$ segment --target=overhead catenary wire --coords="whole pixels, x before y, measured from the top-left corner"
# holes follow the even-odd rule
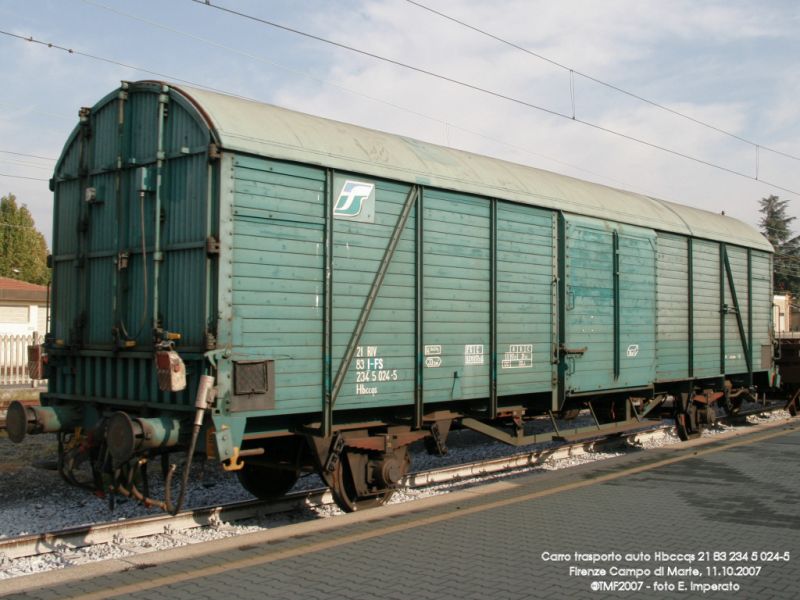
[[[96,7],[139,22],[210,45],[239,55],[264,64],[332,86],[352,94],[390,106],[417,116],[437,122],[444,125],[445,121],[392,102],[352,89],[325,78],[319,77],[305,71],[286,66],[252,53],[244,51],[208,38],[203,37],[169,26],[159,22],[132,14],[93,0],[80,0],[85,4]]]
[[[410,65],[344,44],[237,11],[200,0],[191,1],[248,19],[304,36],[427,75],[486,94],[577,122],[592,128],[692,161],[726,172],[733,175],[756,181],[787,193],[800,196],[800,192],[763,179],[756,179],[752,175],[704,160],[609,128],[512,97]],[[63,51],[72,54],[96,60],[202,88],[252,101],[258,100],[243,95],[230,93],[224,90],[182,78],[66,47],[55,43],[38,40],[30,36],[24,36],[1,30],[0,34]]]
[[[753,175],[714,163],[659,144],[582,119],[512,96],[410,64],[331,39],[227,7],[214,4],[209,0],[190,0],[199,5],[314,40],[389,64],[447,82],[468,89],[557,117],[566,119],[615,136],[691,161],[770,186],[793,195],[800,196],[800,192],[763,179],[756,179]]]
[[[499,42],[569,72],[571,81],[572,100],[574,113],[574,88],[573,77],[577,75],[607,88],[699,125],[755,147],[756,151],[765,150],[790,159],[800,161],[800,157],[791,154],[748,139],[706,121],[702,120],[658,102],[649,99],[611,83],[605,81],[538,53],[490,32],[414,0],[405,0],[410,4]]]
[[[52,167],[46,165],[23,161],[10,159],[5,159],[2,157],[0,157],[0,165],[5,165],[9,166],[26,168],[52,171]]]
[[[627,187],[635,187],[616,178],[538,153],[526,148],[504,141],[474,130],[421,113],[400,105],[354,91],[346,87],[308,75],[313,78],[330,84],[349,92],[438,122],[452,129],[458,130],[510,148],[542,158],[621,185]],[[175,76],[158,72],[139,66],[120,62],[113,59],[75,50],[55,43],[38,40],[30,36],[23,36],[0,30],[0,34],[8,35],[23,41],[34,43],[82,57],[112,64],[151,75],[186,84],[199,88],[255,102],[259,100],[238,93],[225,90]],[[86,2],[105,9],[105,6],[95,2]],[[128,15],[115,9],[108,9],[115,13]],[[220,47],[227,48],[229,47],[218,45]],[[235,52],[239,50],[230,49]],[[185,34],[194,37],[190,34]]]
[[[636,186],[605,174],[600,173],[579,166],[485,134],[441,118],[427,114],[389,100],[371,95],[322,77],[317,76],[306,71],[286,66],[268,59],[198,35],[146,18],[123,11],[95,0],[80,0],[85,4],[173,33],[268,65],[312,80],[335,88],[365,99],[376,102],[437,123],[443,125],[448,143],[447,129],[454,129],[512,149],[538,157],[630,188]]]
[[[15,151],[4,150],[0,150],[0,153],[5,154],[9,154],[13,155],[38,159],[50,161],[56,161],[57,159],[49,157],[44,157],[44,156],[26,153]]]
[[[254,99],[218,89],[170,75],[166,75],[158,72],[95,55],[75,50],[54,44],[42,42],[31,37],[24,37],[2,31],[0,33],[12,36],[28,42],[32,42],[65,51],[69,53],[113,64],[127,68],[186,83],[190,85],[236,96],[250,100]],[[797,192],[776,185],[771,183],[759,180],[758,177],[750,177],[745,174],[727,169],[718,165],[693,158],[693,157],[680,154],[665,148],[654,147],[696,161],[707,165],[727,171],[734,174],[747,177],[793,194],[797,194]],[[407,110],[425,118],[441,122],[445,122],[425,114],[416,112],[401,106],[362,94],[364,97],[391,105],[402,110]],[[20,156],[25,156],[38,159],[52,161],[57,160],[53,158],[13,151],[0,150],[2,153]],[[590,123],[585,123],[579,119],[575,120],[613,134],[622,136],[632,140],[650,145],[648,142],[631,137],[612,130],[603,128]],[[498,143],[511,146],[505,142],[490,137],[455,125],[454,127],[475,135],[477,135]],[[40,181],[48,181],[48,179],[6,174],[0,173],[1,176]],[[785,257],[793,261],[800,261],[800,257],[776,253],[775,256]],[[797,273],[787,272],[782,274],[797,276]],[[14,227],[14,225],[8,224],[0,224],[5,226]],[[526,152],[531,152],[531,151],[517,147],[519,149]],[[574,103],[573,106],[573,116],[570,118],[574,118]],[[777,268],[774,272],[778,273],[780,272]],[[546,109],[543,109],[548,112],[554,112]],[[768,147],[763,149],[771,151]],[[343,89],[347,89],[342,86],[338,86]],[[573,166],[568,163],[561,163]],[[567,116],[559,114],[557,116]],[[280,68],[280,65],[274,65]],[[584,75],[576,72],[579,75]],[[215,7],[209,3],[210,6]],[[494,93],[490,91],[487,93]],[[518,101],[513,99],[511,101]],[[756,151],[758,152],[758,146]]]
[[[39,181],[49,181],[49,178],[41,178],[26,176],[16,175],[12,174],[0,173],[0,177],[6,177],[19,179]]]
[[[138,71],[161,78],[187,84],[196,87],[219,93],[230,95],[252,101],[258,100],[236,94],[232,94],[223,90],[175,76],[133,65],[128,64],[123,62],[67,47],[51,42],[47,42],[36,39],[32,36],[25,36],[2,30],[0,30],[0,35],[4,35],[27,42],[66,52],[67,54],[75,55],[110,64]]]
[[[0,31],[0,33],[14,37],[24,41],[36,43],[77,55],[92,59],[106,62],[147,73],[183,82],[194,86],[235,96],[249,100],[255,100],[245,96],[218,89],[181,78],[156,72],[145,68],[120,62],[115,60],[83,52],[48,42],[37,40],[29,36],[27,37],[10,33],[11,32]],[[513,145],[503,141],[472,130],[448,123],[449,126],[483,138],[515,149],[520,151],[529,153],[578,169],[603,178],[612,179],[604,175],[593,172],[562,161],[558,161],[549,157],[538,154],[528,149]],[[35,157],[50,160],[55,160],[48,157],[43,157],[16,152],[5,151],[9,153]],[[795,194],[793,190],[786,189],[771,183],[761,181],[780,189]],[[421,116],[442,122],[441,120],[420,113],[416,113]],[[108,8],[96,2],[87,1],[87,3],[106,8]],[[388,104],[407,111],[406,108],[386,102]],[[717,168],[727,169],[711,163],[705,163]],[[370,97],[369,98],[383,103],[381,99]],[[747,177],[747,175],[737,172],[733,173]],[[8,176],[26,178],[21,176],[8,175]],[[114,12],[125,14],[115,10]],[[159,26],[159,24],[150,23],[154,25]],[[39,179],[45,182],[46,179]],[[146,22],[148,20],[140,19]],[[610,132],[617,134],[619,132]],[[38,179],[36,178],[27,178],[30,179]],[[209,6],[215,7],[213,4]],[[234,48],[230,50],[236,51]],[[618,182],[624,184],[624,182]]]

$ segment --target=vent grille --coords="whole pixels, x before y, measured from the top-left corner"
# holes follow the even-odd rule
[[[270,360],[263,361],[233,361],[233,392],[229,404],[229,412],[248,412],[275,409],[275,378],[274,361]]]
[[[238,395],[253,394],[263,394],[267,392],[269,388],[267,361],[260,361],[258,362],[238,362],[234,364],[234,394]]]

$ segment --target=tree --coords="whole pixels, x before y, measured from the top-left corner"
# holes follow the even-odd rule
[[[759,212],[763,215],[760,224],[762,232],[775,249],[773,272],[774,290],[779,291],[788,291],[797,297],[800,292],[800,236],[793,236],[789,226],[796,218],[785,215],[789,200],[782,200],[777,196],[771,195],[761,199]]]
[[[50,271],[46,265],[48,250],[44,237],[35,227],[34,221],[26,205],[17,206],[16,197],[12,194],[0,198],[0,276],[23,280],[32,283],[44,285],[50,281]]]

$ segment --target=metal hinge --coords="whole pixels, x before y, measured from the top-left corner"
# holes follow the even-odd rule
[[[117,270],[120,271],[127,269],[129,261],[130,253],[127,251],[122,251],[118,253],[117,260]]]
[[[215,143],[210,143],[208,150],[208,157],[210,161],[213,161],[219,159],[221,155],[218,145]]]
[[[217,339],[214,333],[210,332],[211,331],[206,331],[204,335],[204,346],[207,351],[211,350],[215,350],[217,346]]]
[[[214,256],[220,254],[220,242],[216,237],[212,236],[208,236],[206,240],[206,252],[208,256]]]

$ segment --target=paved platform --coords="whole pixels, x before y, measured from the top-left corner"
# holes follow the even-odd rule
[[[291,526],[203,545],[82,567],[0,583],[13,598],[168,598],[179,600],[251,598],[344,599],[627,598],[797,598],[800,593],[800,431],[796,423],[729,438],[662,448],[561,471],[532,475],[407,504]]]

